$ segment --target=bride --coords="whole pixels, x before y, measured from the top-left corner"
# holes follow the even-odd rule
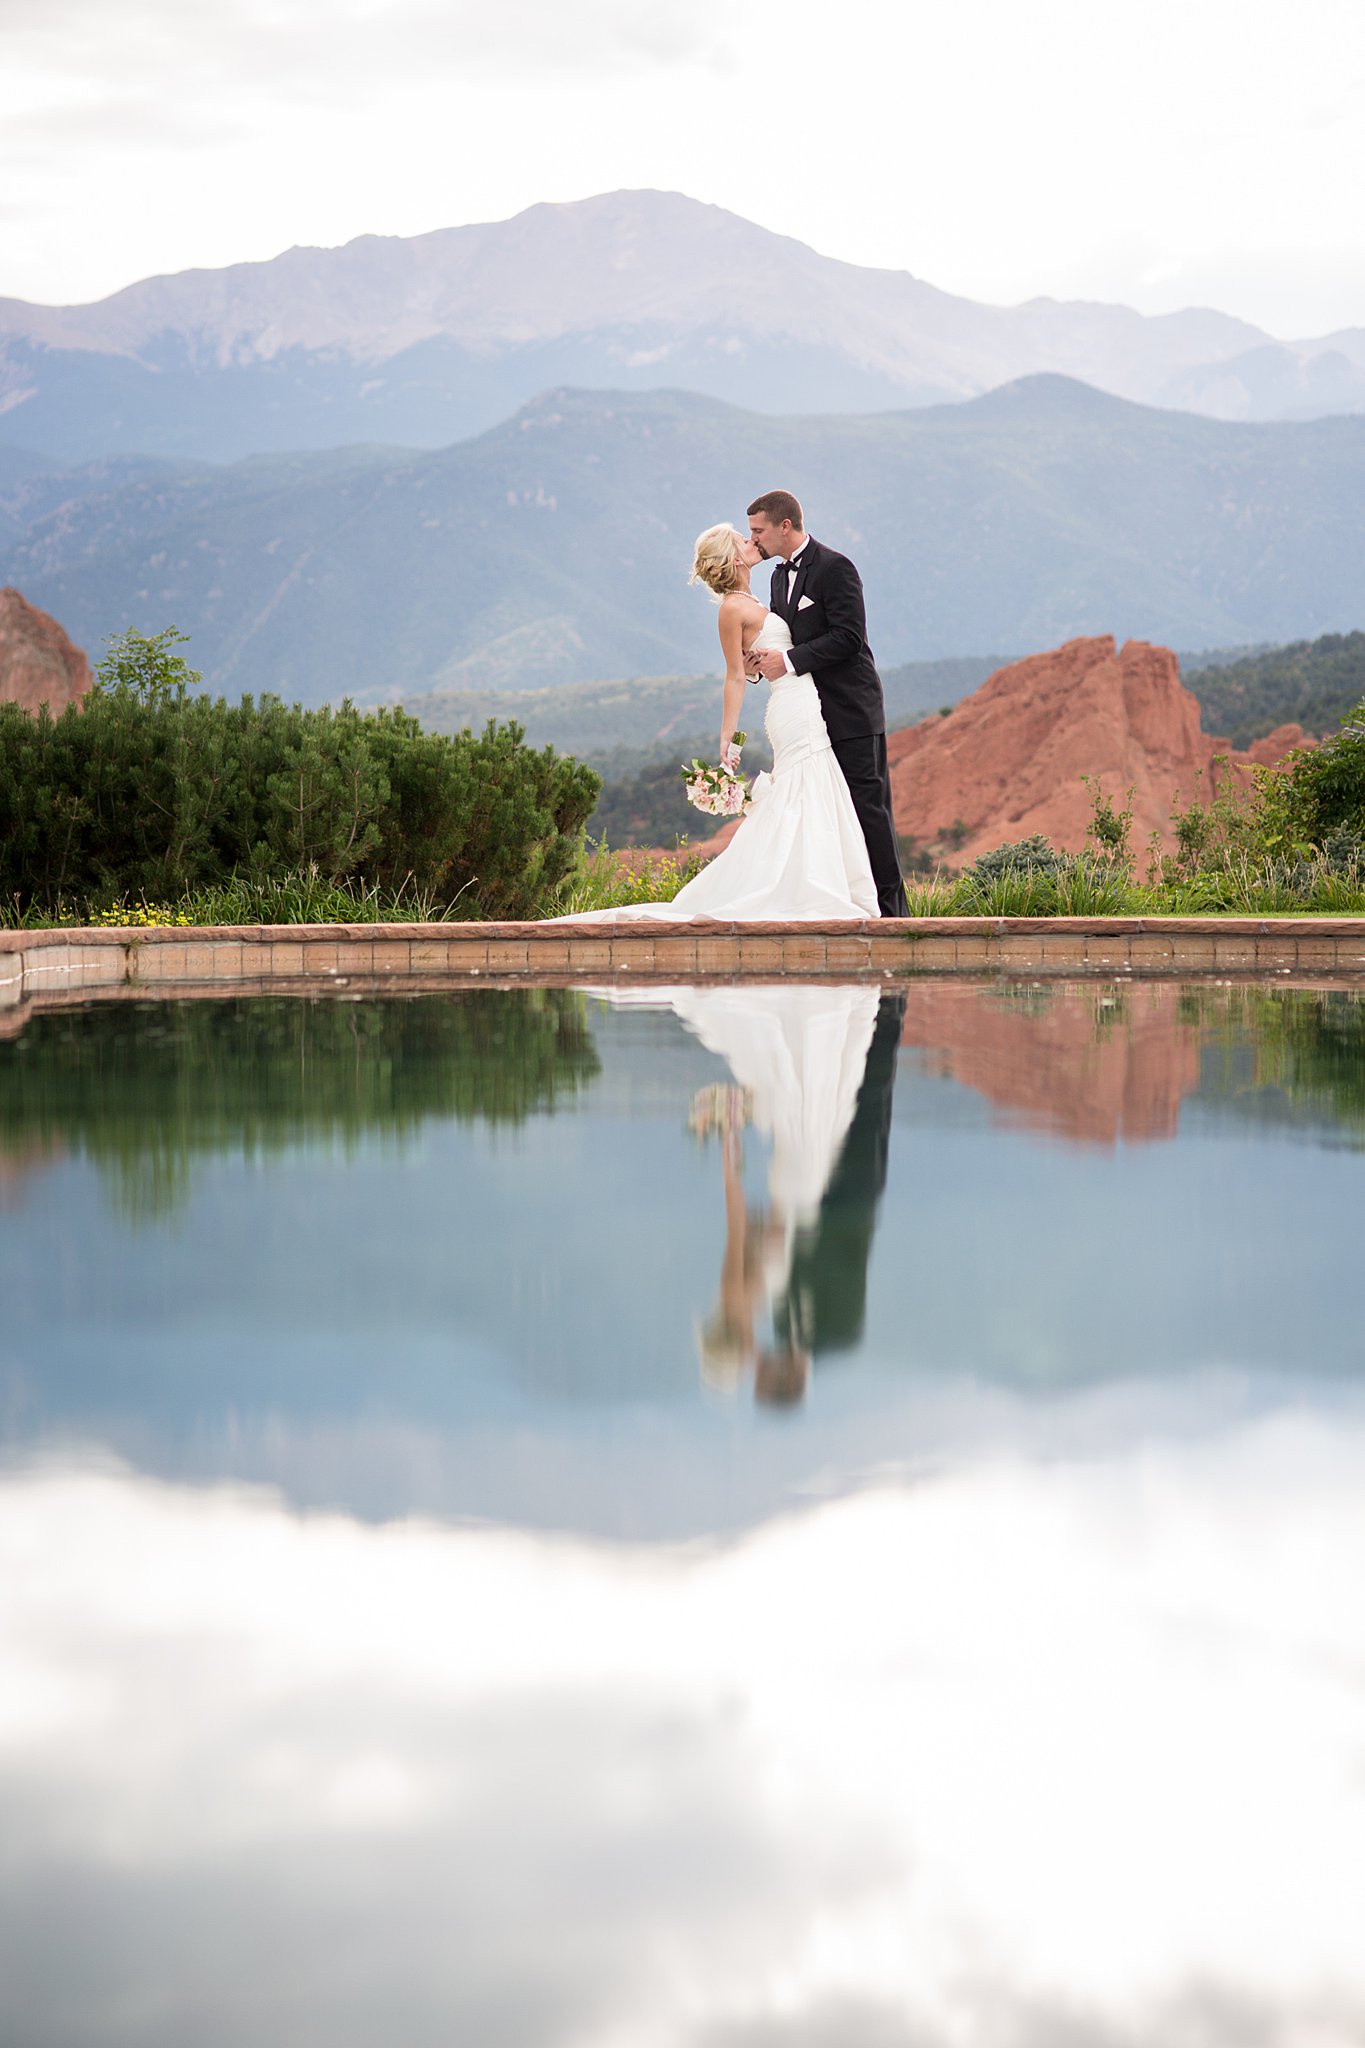
[[[773,770],[755,778],[748,808],[730,844],[671,900],[580,914],[573,922],[707,919],[731,921],[863,920],[878,917],[878,903],[865,841],[843,773],[834,756],[814,683],[808,675],[785,674],[770,685],[764,726],[773,750]],[[793,645],[788,625],[751,593],[750,573],[763,558],[754,542],[726,523],[707,528],[697,539],[691,580],[707,586],[719,603],[719,630],[725,665],[719,759],[732,770],[740,758],[732,743],[749,683],[744,660],[751,649],[785,651]]]

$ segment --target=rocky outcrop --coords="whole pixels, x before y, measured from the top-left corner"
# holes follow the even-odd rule
[[[1230,754],[1227,773],[1244,774],[1253,762],[1273,764],[1306,738],[1298,726],[1283,726],[1242,754],[1202,731],[1198,701],[1181,684],[1176,656],[1164,647],[1103,637],[1075,641],[1000,669],[950,713],[889,735],[893,805],[898,831],[926,845],[957,867],[997,846],[1041,833],[1058,847],[1077,852],[1085,846],[1093,802],[1081,777],[1090,775],[1121,809],[1132,786],[1132,847],[1139,859],[1154,831],[1165,852],[1175,847],[1170,815],[1177,793],[1187,802],[1200,788],[1207,796],[1215,754]]]
[[[92,678],[86,654],[72,643],[58,622],[28,602],[15,588],[0,589],[0,701],[15,702],[32,714],[46,701],[54,719],[72,703],[79,703],[91,686]]]
[[[1227,753],[1235,764],[1249,763],[1274,767],[1294,748],[1314,743],[1297,724],[1289,723],[1280,726],[1257,740],[1243,753],[1234,753],[1228,741],[1216,739],[1209,741],[1215,753]]]

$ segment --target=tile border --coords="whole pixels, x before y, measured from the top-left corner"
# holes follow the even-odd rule
[[[1315,977],[1365,981],[1365,918],[944,918],[825,924],[644,920],[603,923],[542,923],[114,929],[0,931],[0,1014],[42,999],[360,988],[378,991],[551,980],[839,979],[901,980],[924,975]]]

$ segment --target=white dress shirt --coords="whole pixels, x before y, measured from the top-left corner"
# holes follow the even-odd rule
[[[790,600],[800,558],[809,543],[809,536],[806,536],[799,547],[793,553],[786,565],[788,579],[786,597]],[[783,659],[787,674],[796,674],[789,652],[783,651]]]

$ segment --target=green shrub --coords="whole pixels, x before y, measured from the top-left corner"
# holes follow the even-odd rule
[[[439,909],[459,900],[462,916],[534,918],[555,909],[576,865],[579,836],[601,787],[595,773],[572,759],[527,748],[520,726],[490,721],[483,734],[430,735],[401,710],[364,715],[349,703],[310,712],[272,696],[232,703],[194,693],[199,678],[173,650],[182,638],[173,628],[153,638],[127,633],[111,643],[86,701],[55,720],[0,704],[0,896],[11,918],[74,904],[95,908],[131,897],[169,902],[239,881],[261,885],[299,876],[324,887],[397,895],[404,890]]]
[[[1250,783],[1216,778],[1227,757],[1214,759],[1215,786],[1205,801],[1198,792],[1183,809],[1178,796],[1172,818],[1177,840],[1177,853],[1153,861],[1152,880],[1188,884],[1203,876],[1234,876],[1225,894],[1246,895],[1248,874],[1273,895],[1319,895],[1331,877],[1357,885],[1365,852],[1365,702],[1341,731],[1319,747],[1296,749],[1282,765],[1253,768]]]
[[[1052,879],[1071,870],[1078,857],[1055,849],[1042,834],[1034,834],[1029,838],[997,847],[980,856],[964,870],[964,878],[984,889],[1006,876]]]
[[[1264,785],[1266,797],[1276,796],[1286,838],[1324,851],[1329,840],[1340,843],[1343,833],[1358,843],[1365,835],[1365,702],[1361,703],[1341,731],[1317,748],[1297,750],[1289,758],[1289,769],[1278,776],[1279,789],[1268,782],[1274,771],[1264,771],[1258,779],[1258,788]]]

